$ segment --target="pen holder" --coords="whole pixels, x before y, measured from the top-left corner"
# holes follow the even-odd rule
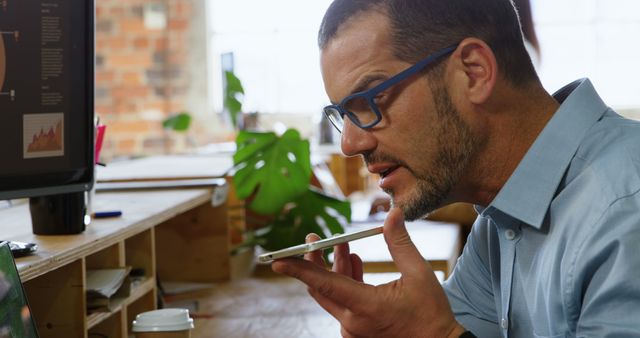
[[[29,200],[29,205],[33,229],[33,233],[39,235],[48,235],[75,234],[83,232],[86,226],[85,221],[86,212],[85,203],[84,192],[70,193],[37,197],[31,197]]]

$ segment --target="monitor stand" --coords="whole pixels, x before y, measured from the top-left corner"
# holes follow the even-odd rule
[[[33,229],[33,233],[39,235],[50,235],[75,234],[83,232],[86,226],[85,221],[86,210],[85,201],[85,192],[75,192],[69,193],[29,198],[29,204]]]

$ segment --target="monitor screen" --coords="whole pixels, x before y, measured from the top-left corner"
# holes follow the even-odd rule
[[[88,190],[93,182],[94,102],[94,1],[78,0],[22,0],[18,1],[0,1],[0,137],[2,145],[0,149],[0,199],[5,199],[56,194]]]
[[[0,338],[9,337],[15,337],[34,338],[38,336],[36,326],[31,315],[30,309],[28,305],[27,298],[21,283],[9,246],[6,242],[0,242]]]

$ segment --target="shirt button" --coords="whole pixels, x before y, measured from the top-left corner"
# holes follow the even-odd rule
[[[500,324],[501,328],[506,330],[508,327],[508,320],[504,318],[502,318],[500,322]]]
[[[505,232],[505,236],[507,240],[513,240],[516,236],[516,235],[515,231],[511,229],[507,229]]]

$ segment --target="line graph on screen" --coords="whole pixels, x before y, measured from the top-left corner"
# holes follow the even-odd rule
[[[64,113],[48,113],[46,114],[25,114],[23,118],[23,158],[34,158],[64,156]]]

